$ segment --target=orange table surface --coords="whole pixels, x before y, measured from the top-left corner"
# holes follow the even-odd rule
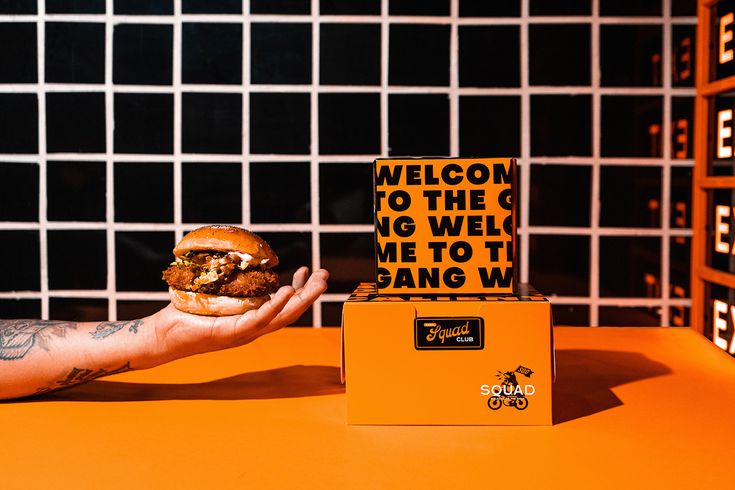
[[[545,427],[346,426],[344,387],[339,382],[340,337],[338,329],[285,329],[241,348],[188,358],[147,371],[131,372],[92,382],[42,400],[1,402],[0,488],[329,488],[734,488],[735,479],[735,361],[692,330],[684,329],[645,328],[555,328],[557,375],[554,391],[554,425]]]

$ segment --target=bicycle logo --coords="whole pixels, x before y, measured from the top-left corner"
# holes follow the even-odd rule
[[[529,403],[527,396],[535,394],[535,387],[532,385],[521,386],[518,382],[516,374],[520,374],[530,378],[533,371],[520,365],[515,371],[497,372],[496,377],[500,380],[499,384],[493,385],[490,391],[492,395],[487,402],[489,408],[493,410],[497,410],[504,406],[514,407],[518,410],[525,410]]]

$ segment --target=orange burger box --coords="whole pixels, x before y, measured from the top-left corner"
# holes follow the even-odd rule
[[[517,293],[510,295],[448,296],[391,296],[378,294],[375,284],[365,283],[359,286],[344,304],[342,336],[342,369],[347,401],[347,424],[404,425],[550,425],[552,421],[552,382],[554,370],[550,304],[543,295],[522,284],[517,285]]]
[[[538,425],[551,423],[551,386],[553,374],[553,354],[550,304],[542,295],[518,283],[513,265],[516,242],[515,194],[516,161],[508,158],[400,158],[375,160],[376,284],[361,284],[343,306],[343,378],[346,382],[348,424],[377,424]]]
[[[515,202],[516,160],[508,158],[401,158],[397,159],[376,159],[374,170],[376,277],[378,294],[512,294],[516,278],[513,264],[516,242],[516,225]]]

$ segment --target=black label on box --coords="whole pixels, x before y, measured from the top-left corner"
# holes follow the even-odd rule
[[[424,317],[415,319],[415,349],[420,350],[462,349],[475,350],[484,349],[484,323],[482,317]]]

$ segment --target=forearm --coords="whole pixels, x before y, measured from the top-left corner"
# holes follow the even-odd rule
[[[0,320],[0,399],[13,398],[43,393],[80,384],[102,376],[155,365],[156,339],[152,316],[140,320],[113,322],[85,323],[33,320]]]

